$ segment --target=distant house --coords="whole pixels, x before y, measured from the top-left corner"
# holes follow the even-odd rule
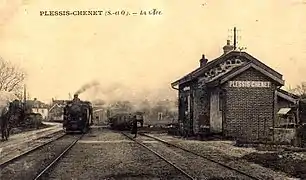
[[[49,115],[48,120],[53,121],[62,121],[63,119],[63,115],[64,107],[66,103],[66,100],[56,100],[52,99],[51,105],[49,109]]]
[[[93,117],[92,117],[95,124],[107,124],[107,116],[106,109],[102,107],[93,107]]]
[[[34,100],[28,100],[27,99],[26,104],[28,108],[31,112],[32,113],[36,113],[41,114],[43,119],[46,120],[48,117],[49,105],[46,104],[38,100],[36,99],[38,98],[34,98]]]

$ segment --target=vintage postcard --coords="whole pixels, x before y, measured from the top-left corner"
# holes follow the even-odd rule
[[[191,179],[196,180],[247,179],[265,180],[306,179],[306,0],[146,0],[0,0],[0,127],[1,131],[0,152],[0,180],[56,179],[61,180],[141,180]]]

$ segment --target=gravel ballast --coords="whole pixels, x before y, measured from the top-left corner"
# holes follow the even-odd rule
[[[54,140],[63,135],[64,132],[60,131],[40,137],[36,139],[34,139],[30,141],[26,141],[22,143],[16,144],[13,146],[8,146],[1,148],[0,163],[1,164],[19,155],[31,150],[36,147],[41,146],[41,145]]]
[[[212,141],[207,141],[185,140],[176,138],[166,134],[158,134],[160,135],[153,134],[149,134],[151,135],[167,141],[171,143],[186,149],[205,156],[217,161],[219,161],[229,166],[239,170],[247,173],[259,179],[277,179],[281,180],[288,179],[294,179],[294,177],[284,173],[284,172],[275,171],[269,168],[264,167],[258,164],[253,163],[243,159],[243,156],[250,153],[257,151],[253,149],[240,148],[236,147],[228,142]]]
[[[49,172],[43,179],[113,179],[187,179],[182,173],[146,149],[118,132],[103,128],[93,128],[80,140],[74,145],[70,151],[51,168]],[[246,156],[257,151],[252,148],[243,148],[235,147],[232,143],[224,141],[199,141],[179,139],[165,134],[157,134],[155,133],[150,135],[166,140],[171,143],[223,163],[234,168],[261,179],[290,179],[289,176],[281,172],[277,172],[254,163],[248,162]],[[249,178],[234,171],[210,161],[176,148],[165,145],[150,138],[139,135],[136,139],[141,142],[145,143],[148,147],[153,149],[191,175],[201,179],[249,179]],[[67,135],[62,138],[51,143],[21,158],[1,169],[0,179],[31,179],[55,158],[71,143],[80,135]],[[249,156],[249,162],[255,156]],[[40,141],[46,141],[43,137]],[[134,135],[128,133],[131,137]]]
[[[63,137],[32,152],[28,154],[9,164],[2,169],[1,168],[0,178],[1,180],[8,179],[6,180],[12,179],[17,180],[32,179],[41,171],[55,159],[59,154],[63,152],[65,148],[75,140],[76,140],[79,135],[67,135]]]
[[[105,129],[92,129],[90,133],[81,139],[53,169],[50,173],[47,179],[127,179],[187,179],[181,173],[152,153],[119,133]]]
[[[276,170],[283,171],[295,177],[303,179],[306,179],[306,153],[304,152],[299,153],[287,151],[282,151],[284,152],[274,152],[256,153],[252,153],[244,156],[243,158],[249,161],[262,165],[266,167],[272,168]]]
[[[252,179],[235,171],[222,166],[216,163],[212,162],[208,160],[192,154],[183,150],[174,147],[170,147],[160,142],[156,142],[152,141],[151,143],[147,142],[144,144],[150,148],[178,166],[193,177],[195,177],[199,179],[232,179],[242,180]]]

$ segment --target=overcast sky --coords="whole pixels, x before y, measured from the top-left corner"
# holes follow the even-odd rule
[[[287,85],[295,86],[306,78],[306,1],[300,0],[160,0],[109,0],[64,0],[0,0],[0,55],[5,59],[19,64],[28,72],[27,86],[31,96],[46,100],[56,97],[60,99],[68,99],[68,93],[75,93],[82,85],[97,80],[101,85],[99,91],[114,84],[120,84],[121,90],[130,88],[128,93],[121,92],[121,96],[129,96],[133,92],[141,94],[141,98],[165,88],[169,90],[170,83],[199,66],[199,60],[204,53],[209,60],[219,57],[229,35],[228,30],[235,26],[239,29],[240,46],[247,46],[247,52],[273,68],[283,75]],[[125,9],[133,11],[148,10],[155,8],[163,11],[163,16],[131,16],[127,17],[105,16],[84,16],[54,17],[40,16],[39,12],[43,10],[87,10],[92,9],[109,10]],[[80,96],[87,99],[93,91],[88,91]],[[94,98],[101,98],[99,94]]]

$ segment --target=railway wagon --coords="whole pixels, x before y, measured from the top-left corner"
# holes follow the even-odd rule
[[[82,101],[76,102],[72,101],[68,101],[66,106],[64,108],[64,112],[63,127],[66,132],[66,133],[73,132],[78,132],[85,133],[89,130],[90,126],[93,124],[92,118],[93,110],[92,105],[90,102],[86,101]]]
[[[113,115],[108,118],[110,127],[113,129],[120,130],[129,130],[131,128],[133,117],[131,114],[127,113],[118,113]]]
[[[108,117],[109,124],[112,129],[121,130],[130,130],[132,127],[133,120],[135,115],[136,115],[137,122],[139,122],[143,127],[143,115],[140,113],[135,113],[119,112],[121,113],[116,113]]]

